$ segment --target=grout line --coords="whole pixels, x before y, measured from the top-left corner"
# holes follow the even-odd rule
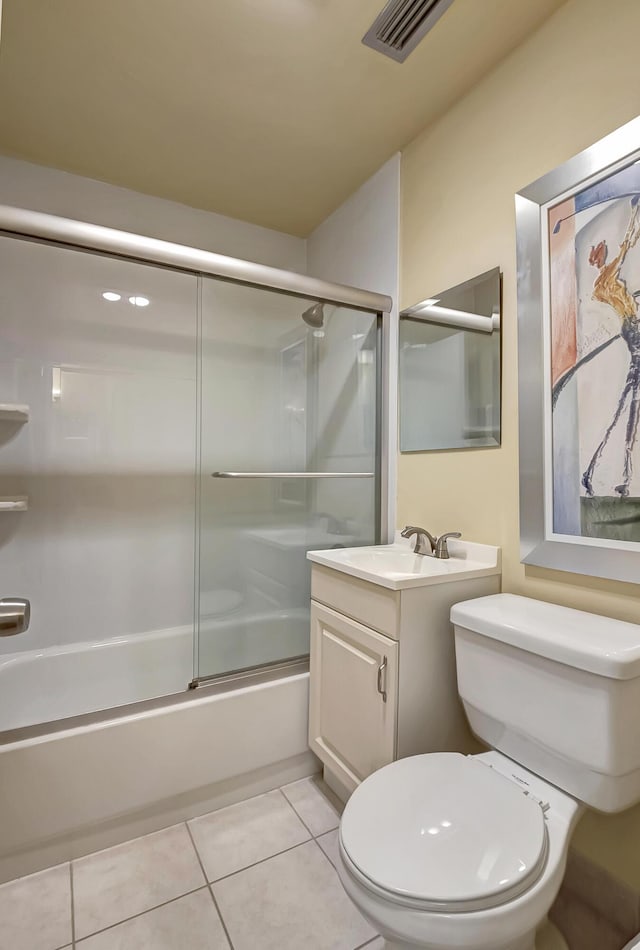
[[[73,864],[69,861],[70,873],[72,941],[71,947],[75,950],[77,945],[92,936],[113,929],[121,924],[125,923],[201,890],[206,887],[210,894],[226,935],[230,948],[234,950],[233,943],[213,891],[213,885],[266,862],[280,855],[285,854],[297,848],[314,841],[333,869],[336,870],[328,856],[317,842],[317,838],[328,834],[337,829],[330,829],[318,835],[314,835],[282,790],[278,788],[283,797],[310,837],[303,841],[277,852],[237,870],[221,876],[210,882],[187,820],[182,822],[185,826],[196,855],[197,860],[202,872],[205,883],[191,890],[132,915],[84,936],[78,939],[75,924],[75,903],[73,883]]]
[[[285,794],[282,788],[277,789],[281,794],[284,799],[292,810],[295,815],[302,824],[310,836],[315,840],[315,836],[309,827],[289,800]]]
[[[198,863],[203,875],[204,880],[207,885],[209,884],[208,876],[204,867],[204,865],[192,834],[188,821],[185,820],[184,823],[188,836],[194,850]]]
[[[215,908],[217,912],[228,942],[230,950],[234,950],[234,946],[228,929],[219,905],[213,892],[212,885],[208,884],[208,889]]]
[[[328,786],[321,773],[317,773],[316,776],[312,776],[312,779],[317,777],[318,781],[316,786],[318,791],[332,807],[336,813],[340,822],[340,820],[347,804],[342,802],[335,792]]]
[[[249,869],[260,865],[274,858],[287,853],[305,845],[310,844],[314,839],[311,838],[277,852],[244,867],[215,879],[216,880],[208,883],[214,885],[244,872]]]
[[[315,842],[321,852],[338,878],[339,880],[339,877],[337,869],[331,860],[329,856],[320,845],[318,840],[315,838]],[[379,935],[377,935],[364,943],[357,945],[353,950],[363,950],[378,939]],[[328,834],[331,832],[327,832],[324,834]]]
[[[321,852],[329,863],[333,870],[337,873],[337,869],[327,853],[324,850],[317,839],[314,839],[317,845]]]
[[[96,935],[113,929],[121,924],[128,922],[167,905],[175,902],[185,897],[205,889],[208,885],[206,883],[191,890],[146,909],[138,913],[132,915],[84,936],[80,938],[76,938],[76,946],[86,940]]]
[[[313,832],[296,809],[292,802],[287,797],[282,788],[277,789],[280,791],[287,802],[306,829],[314,840],[325,835],[337,830],[339,827],[341,815],[336,815],[338,822],[334,828],[327,829],[315,835]],[[327,797],[326,800],[337,813],[336,806]],[[324,794],[319,789],[319,794]]]
[[[210,885],[212,885],[241,873],[249,869],[259,865],[275,857],[293,850],[301,845],[310,843],[313,838],[306,839],[296,844],[276,852],[236,870],[220,876],[210,882],[203,865],[196,845],[192,835],[191,830],[187,823],[187,828],[193,844],[206,881]]]
[[[208,880],[208,876],[205,870],[204,865],[194,839],[188,822],[185,822],[186,827],[204,877],[207,882],[207,888],[219,917],[222,926],[228,941],[230,949],[234,950],[232,941],[225,921],[217,901],[213,892],[211,884]]]
[[[339,881],[340,879],[337,869],[329,857],[324,851],[317,840],[315,842],[319,849],[322,853]],[[379,934],[356,946],[353,950],[363,950],[379,938]]]
[[[320,845],[318,840],[314,839],[316,844],[323,855],[329,863],[333,870],[337,873],[337,870],[328,855]]]
[[[71,860],[69,864],[70,891],[71,919],[71,944],[72,950],[75,950],[75,917],[74,894],[73,862],[72,860]]]
[[[294,811],[296,815],[305,826],[313,838],[317,838],[336,830],[340,827],[341,814],[336,804],[321,788],[317,788],[317,792],[334,811],[336,814],[337,822],[336,826],[317,833],[312,831],[294,805],[288,798],[282,787],[278,789],[283,795],[287,802]],[[312,779],[316,776],[311,776],[310,779]],[[331,792],[330,788],[328,791]]]

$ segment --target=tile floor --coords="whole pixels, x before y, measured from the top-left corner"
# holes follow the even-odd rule
[[[380,950],[385,945],[346,897],[334,868],[339,817],[336,800],[316,776],[184,823],[0,886],[0,950],[252,950]]]

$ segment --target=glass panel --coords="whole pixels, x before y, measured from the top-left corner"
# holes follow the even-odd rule
[[[500,271],[496,269],[402,311],[400,323],[400,449],[404,452],[438,449],[480,447],[500,445],[501,336],[500,329]]]
[[[0,419],[0,496],[28,496],[28,511],[0,513],[0,597],[21,596],[32,601],[31,627],[24,634],[0,639],[0,730],[49,721],[184,690],[191,677],[193,631],[197,277],[83,252],[3,237],[0,241],[0,403],[29,404],[28,423]]]
[[[198,669],[201,678],[308,654],[309,642],[310,569],[306,550],[375,543],[377,504],[376,383],[377,319],[375,315],[207,278],[203,282],[200,544]],[[282,473],[362,473],[358,477],[296,478],[278,476]]]

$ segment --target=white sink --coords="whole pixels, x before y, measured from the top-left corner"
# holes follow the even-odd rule
[[[446,559],[439,559],[429,556],[418,555],[413,552],[414,541],[402,539],[398,533],[394,544],[332,550],[310,551],[306,556],[313,562],[394,590],[490,575],[499,574],[501,569],[500,548],[493,546],[473,543],[460,540],[449,540],[448,545],[450,557]]]

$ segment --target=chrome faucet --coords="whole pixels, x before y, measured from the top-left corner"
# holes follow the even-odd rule
[[[448,559],[450,555],[449,554],[447,543],[448,538],[461,538],[461,532],[449,532],[442,535],[437,539],[435,547],[434,557],[441,559]]]
[[[414,553],[422,555],[433,556],[436,548],[437,540],[428,530],[415,526],[406,526],[401,532],[401,536],[408,539],[415,535],[416,539]],[[426,546],[428,541],[429,547]]]
[[[447,532],[437,538],[424,528],[413,526],[406,526],[401,532],[402,538],[409,538],[416,534],[416,541],[414,549],[414,553],[421,555],[434,557],[438,559],[448,559],[450,555],[448,550],[447,541],[450,537],[457,538],[461,537],[461,532]],[[429,545],[427,548],[427,540]]]

